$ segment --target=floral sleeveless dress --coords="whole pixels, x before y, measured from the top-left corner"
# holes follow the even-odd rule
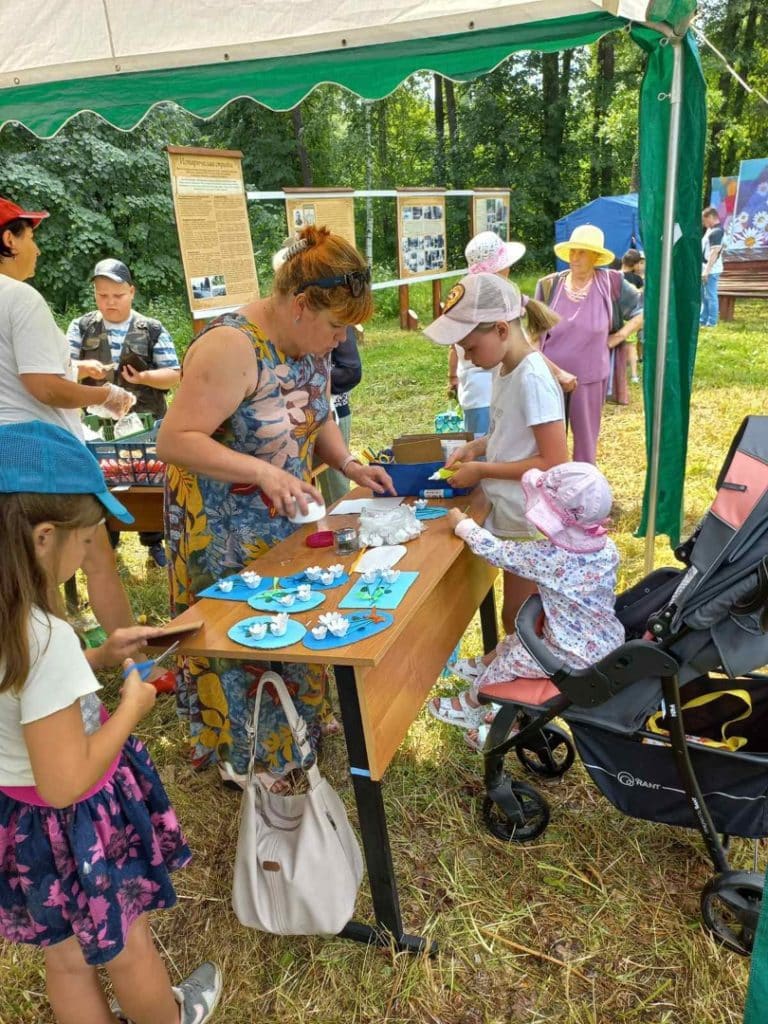
[[[171,607],[177,615],[195,602],[195,595],[222,576],[237,572],[298,528],[268,508],[258,490],[248,494],[232,493],[232,485],[171,465],[167,470],[165,504],[165,533],[170,549]],[[316,434],[329,415],[328,386],[330,363],[326,357],[308,355],[293,360],[278,350],[257,326],[236,312],[214,319],[195,340],[213,328],[224,326],[240,330],[249,338],[260,367],[257,388],[213,434],[215,440],[233,450],[261,458],[301,479],[309,480]],[[250,743],[245,726],[250,722],[259,675],[270,666],[282,674],[297,708],[317,739],[321,719],[328,716],[325,669],[318,666],[185,657],[177,676],[178,713],[189,720],[195,767],[201,767],[228,760],[238,774],[247,771]],[[292,738],[278,702],[263,701],[260,715],[257,757],[268,770],[278,775],[295,766]]]

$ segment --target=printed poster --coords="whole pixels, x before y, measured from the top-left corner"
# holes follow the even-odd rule
[[[727,239],[735,210],[738,185],[738,175],[713,177],[711,181],[711,189],[709,205],[715,207],[718,212]]]
[[[768,260],[768,158],[741,161],[733,219],[727,240],[728,256],[733,259],[747,260],[752,259]]]
[[[484,231],[492,231],[505,241],[509,241],[510,199],[510,192],[506,190],[476,190],[472,200],[472,236]]]
[[[242,152],[167,146],[176,221],[190,309],[195,316],[209,310],[222,311],[234,309],[259,297],[259,292],[242,170]]]
[[[437,193],[408,192],[397,196],[399,274],[401,278],[413,278],[447,271],[445,195]]]
[[[285,189],[286,201],[287,234],[291,237],[298,233],[304,226],[315,225],[328,228],[331,232],[339,235],[356,247],[353,189],[339,189],[327,190],[321,193],[315,190]]]

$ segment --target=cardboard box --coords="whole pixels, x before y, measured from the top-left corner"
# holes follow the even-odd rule
[[[401,464],[429,463],[434,462],[444,463],[444,459],[441,442],[447,440],[460,440],[468,442],[474,440],[474,435],[470,433],[454,433],[436,434],[422,434],[404,435],[394,440],[392,447],[395,462]]]

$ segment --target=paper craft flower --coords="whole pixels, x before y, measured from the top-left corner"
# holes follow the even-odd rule
[[[334,636],[339,637],[345,636],[350,626],[350,622],[348,618],[336,612],[329,612],[320,616],[320,625],[330,631]]]
[[[287,613],[280,613],[273,617],[269,624],[269,629],[272,635],[279,637],[286,634],[289,617]]]
[[[296,595],[301,603],[310,600],[312,593],[310,584],[300,584],[297,588]]]
[[[262,578],[259,574],[252,571],[245,571],[240,574],[243,583],[250,589],[257,589],[261,583]]]
[[[322,570],[320,566],[312,566],[305,569],[305,574],[309,580],[314,581],[320,580],[322,574]]]
[[[335,578],[335,574],[329,570],[321,572],[320,580],[323,584],[328,585],[334,582]]]
[[[217,587],[224,593],[228,593],[232,591],[234,586],[234,581],[230,579],[225,579],[218,582]]]
[[[367,570],[361,574],[363,582],[369,585],[375,583],[380,573],[376,570]]]
[[[311,628],[311,632],[314,638],[318,640],[325,639],[329,628],[325,625],[318,625]]]
[[[337,578],[342,576],[344,572],[344,566],[341,564],[336,564],[329,567],[329,571]]]
[[[277,597],[276,599],[280,604],[288,607],[293,605],[296,599],[296,595],[292,593],[288,593]]]
[[[387,583],[394,583],[398,579],[401,571],[393,568],[387,568],[382,571],[382,579]]]
[[[249,626],[247,632],[253,638],[257,640],[262,640],[266,636],[269,624],[265,622],[258,623],[254,623]]]

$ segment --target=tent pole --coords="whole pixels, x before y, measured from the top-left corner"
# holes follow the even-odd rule
[[[670,100],[670,117],[668,138],[667,169],[664,208],[658,316],[656,364],[651,442],[651,456],[649,486],[649,501],[645,551],[645,572],[650,572],[654,565],[657,502],[658,498],[662,418],[669,323],[673,249],[675,238],[675,202],[678,177],[680,121],[681,117],[683,78],[683,56],[681,40],[670,33],[667,37],[668,42],[673,48],[673,67]]]

